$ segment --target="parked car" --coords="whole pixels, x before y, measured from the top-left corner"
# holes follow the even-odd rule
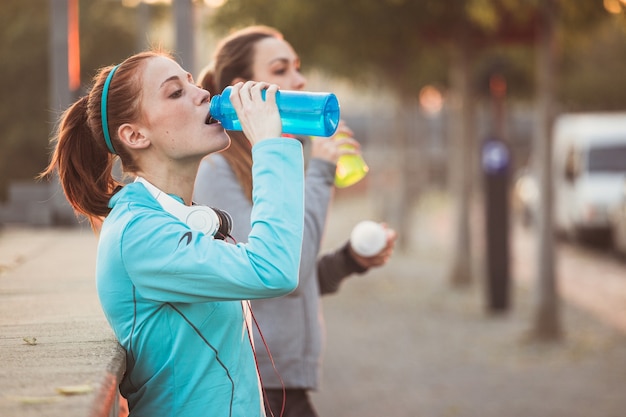
[[[626,172],[626,113],[583,113],[579,114],[564,114],[556,119],[553,131],[553,162],[554,224],[558,234],[576,238],[590,238],[608,240],[612,232],[611,216],[622,199],[624,179]]]
[[[626,259],[626,179],[622,185],[622,191],[619,203],[616,206],[611,213],[610,219],[612,226],[611,225],[612,235],[612,245],[617,255],[625,259]]]

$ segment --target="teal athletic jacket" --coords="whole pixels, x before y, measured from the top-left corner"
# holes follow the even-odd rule
[[[254,359],[247,305],[243,300],[276,297],[290,293],[297,287],[303,228],[303,161],[301,144],[294,139],[267,139],[253,147],[254,206],[251,219],[252,227],[247,244],[231,244],[196,232],[164,210],[140,182],[125,185],[110,201],[111,212],[104,221],[99,240],[96,273],[98,294],[105,314],[117,338],[126,351],[127,367],[120,388],[122,395],[128,399],[131,417],[183,416],[238,417],[264,416],[259,380]]]

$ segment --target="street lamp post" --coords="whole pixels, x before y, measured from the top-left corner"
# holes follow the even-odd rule
[[[49,57],[49,75],[50,101],[49,106],[51,110],[53,119],[51,125],[54,126],[59,116],[71,103],[80,86],[80,69],[78,51],[78,25],[77,0],[49,0],[50,12]],[[53,224],[60,223],[76,224],[76,219],[69,205],[64,197],[58,181],[52,181],[50,184],[51,190],[49,222]],[[73,45],[73,56],[70,55],[70,45]]]
[[[195,45],[195,35],[194,31],[195,25],[193,0],[173,0],[173,7],[175,31],[175,49],[181,65],[193,74],[196,74]]]
[[[69,15],[69,0],[49,0],[50,10],[50,34],[49,38],[50,80],[50,107],[54,113],[53,118],[56,122],[57,115],[70,104],[72,99],[72,95],[69,86],[69,68],[68,64],[69,60],[68,35]]]

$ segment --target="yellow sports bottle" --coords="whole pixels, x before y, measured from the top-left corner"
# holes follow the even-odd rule
[[[358,154],[352,155],[344,155],[339,158],[336,171],[335,182],[336,187],[343,188],[350,186],[358,182],[365,177],[369,169],[362,156]],[[348,137],[348,135],[341,133],[335,136],[335,139],[346,137]],[[352,145],[344,145],[345,148],[352,148]]]

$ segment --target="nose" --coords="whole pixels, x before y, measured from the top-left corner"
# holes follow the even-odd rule
[[[299,71],[295,71],[293,81],[293,89],[296,90],[303,90],[306,84],[306,79]]]
[[[206,90],[199,86],[196,86],[197,93],[196,100],[200,105],[205,103],[209,101],[210,97],[210,93]]]

